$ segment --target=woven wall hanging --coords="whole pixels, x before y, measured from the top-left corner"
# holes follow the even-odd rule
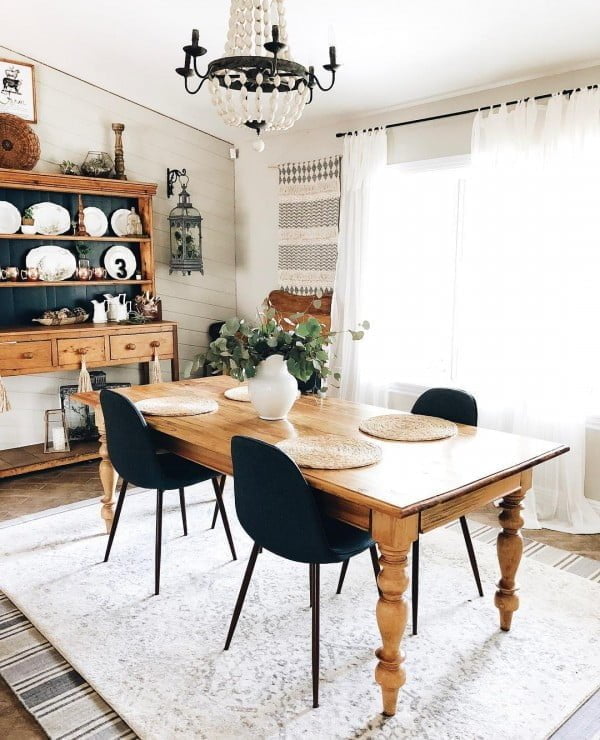
[[[280,288],[288,292],[303,295],[315,294],[319,289],[326,293],[332,292],[336,268],[339,225],[341,158],[336,155],[312,161],[279,164],[279,242],[278,267]]]
[[[3,112],[0,116],[0,167],[27,170],[31,170],[38,162],[40,155],[40,146],[38,137],[27,123],[17,116]]]

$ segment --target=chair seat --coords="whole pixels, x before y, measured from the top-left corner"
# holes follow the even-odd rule
[[[353,556],[361,553],[375,544],[374,540],[370,537],[369,533],[329,517],[323,516],[323,523],[326,536],[331,549],[339,558],[340,562],[348,559]]]
[[[171,490],[186,487],[209,480],[217,475],[215,471],[171,453],[165,453],[157,456],[157,459],[162,476],[160,481],[157,481],[154,485],[158,488],[165,490]]]

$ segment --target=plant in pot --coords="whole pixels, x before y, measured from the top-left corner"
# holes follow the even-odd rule
[[[35,234],[36,232],[35,224],[34,219],[34,215],[31,207],[27,207],[23,213],[21,231],[24,234]]]
[[[262,419],[273,420],[285,419],[297,397],[299,381],[305,382],[315,376],[320,382],[315,384],[321,394],[325,394],[327,379],[331,376],[338,381],[341,374],[332,372],[329,366],[330,355],[328,349],[338,332],[327,331],[317,319],[304,313],[295,314],[288,318],[279,317],[273,308],[269,307],[258,312],[258,323],[254,325],[236,317],[228,319],[220,330],[220,336],[210,344],[204,359],[212,367],[240,381],[248,380],[249,398]],[[353,340],[361,340],[370,323],[364,321],[357,330],[348,330]]]

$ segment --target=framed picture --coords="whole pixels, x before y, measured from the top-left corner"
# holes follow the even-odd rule
[[[0,112],[16,115],[29,122],[37,123],[34,65],[23,62],[0,58]]]

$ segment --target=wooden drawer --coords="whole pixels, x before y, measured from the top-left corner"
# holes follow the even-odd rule
[[[0,339],[0,371],[19,370],[32,370],[45,368],[52,369],[52,349],[50,340],[37,341],[11,342],[2,342]]]
[[[82,355],[85,354],[85,359],[88,364],[95,364],[100,363],[106,360],[105,342],[104,337],[100,336],[94,337],[77,337],[69,339],[57,339],[58,359],[59,366],[77,365],[80,364]]]
[[[150,359],[153,355],[155,346],[160,358],[167,359],[173,357],[173,336],[172,332],[148,332],[146,333],[124,334],[114,335],[110,337],[110,351],[112,360],[124,360],[136,358],[145,359]]]

